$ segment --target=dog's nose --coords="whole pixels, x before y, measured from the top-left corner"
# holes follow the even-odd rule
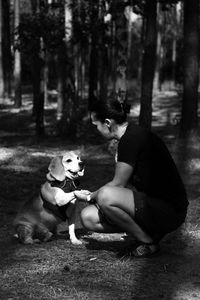
[[[85,163],[81,161],[80,163],[79,161],[79,165],[82,169],[83,167],[84,169]]]

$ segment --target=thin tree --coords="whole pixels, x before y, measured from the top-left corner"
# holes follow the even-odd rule
[[[4,96],[6,97],[10,97],[11,95],[11,82],[12,64],[11,45],[10,25],[10,2],[9,0],[5,0],[3,1],[2,1],[3,21],[3,32],[2,43],[3,61],[4,81]]]
[[[82,59],[81,54],[81,42],[78,42],[77,44],[76,42],[73,48],[74,54],[74,81],[76,93],[76,97],[78,97],[80,92],[81,92],[81,63]],[[78,0],[75,3],[75,7],[73,7],[73,11],[75,8],[77,12],[76,14],[77,16],[77,19],[76,17],[78,23],[81,24],[81,2],[82,1]],[[72,17],[72,21],[73,23],[75,22],[75,18],[74,13]],[[81,38],[80,39],[81,41]]]
[[[116,93],[120,95],[120,100],[125,100],[127,91],[126,77],[127,71],[127,59],[128,45],[127,20],[125,15],[125,11],[126,3],[123,1],[118,0],[113,2],[113,10],[115,26],[115,49],[116,61],[115,59],[116,65],[116,77],[114,85],[114,89]]]
[[[45,135],[44,122],[44,86],[45,88],[44,79],[44,64],[45,58],[44,54],[45,50],[44,42],[42,37],[40,37],[40,45],[39,50],[38,57],[36,57],[37,67],[38,71],[37,78],[38,76],[37,87],[37,94],[35,112],[36,129],[36,133],[38,136],[42,136]]]
[[[57,97],[57,112],[56,117],[57,121],[59,121],[61,120],[63,116],[64,102],[65,83],[65,50],[66,50],[64,41],[62,41],[60,46],[58,47],[57,56]]]
[[[99,56],[98,45],[98,25],[97,27],[99,15],[98,12],[99,7],[98,2],[94,3],[90,2],[91,28],[91,42],[90,53],[89,72],[89,105],[88,103],[89,109],[94,97],[96,97],[98,93],[98,60]]]
[[[71,40],[72,36],[72,15],[71,4],[71,0],[65,0],[65,29],[65,41],[66,61],[66,70],[67,74],[66,83],[66,87],[67,101],[65,104],[65,117],[67,117],[67,121],[68,125],[70,124],[72,115],[73,113],[73,108],[74,102],[73,104],[75,88],[74,83],[74,72],[73,57]]]
[[[15,107],[21,107],[22,102],[21,89],[21,55],[19,50],[16,46],[15,48],[14,55],[14,99]],[[18,36],[18,29],[20,21],[20,0],[14,0],[14,25],[15,37],[15,41],[17,44]]]
[[[184,80],[183,84],[184,86],[183,90],[182,111],[181,127],[180,134],[183,136],[185,136],[192,133],[197,132],[198,120],[197,110],[198,108],[198,94],[199,72],[199,0],[185,0],[184,5],[184,68]]]
[[[31,1],[32,7],[33,18],[33,22],[35,22],[35,27],[38,29],[34,31],[32,46],[31,60],[32,66],[32,74],[33,96],[33,115],[35,118],[35,127],[37,136],[42,136],[45,134],[44,123],[44,86],[45,88],[44,81],[44,71],[45,47],[43,38],[41,35],[41,25],[38,26],[38,24],[41,24],[41,18],[40,1]]]
[[[149,128],[151,127],[152,115],[152,98],[153,84],[155,68],[156,56],[156,52],[157,30],[157,0],[146,0],[144,11],[144,48],[142,64],[142,76],[141,99],[141,103],[139,119],[139,124],[144,127]]]
[[[175,30],[173,30],[172,43],[172,77],[173,85],[175,88],[176,82],[176,69],[177,51],[176,52],[177,45],[177,37],[179,32],[178,31],[178,25],[179,27],[178,20],[178,15],[177,6],[175,5],[172,9],[173,22],[173,26]]]
[[[108,53],[107,49],[108,44],[106,42],[106,32],[104,19],[105,11],[104,1],[100,0],[99,3],[99,18],[98,16],[99,22],[99,28],[98,32],[99,38],[99,97],[104,101],[105,101],[107,97],[108,85]]]
[[[40,50],[40,38],[39,40],[38,36],[34,36],[33,39],[32,51],[31,55],[31,59],[32,69],[31,68],[32,73],[32,77],[33,95],[33,104],[32,113],[34,117],[36,115],[37,105],[39,97],[40,91],[40,76],[37,75],[40,74],[40,60],[39,56]],[[36,21],[36,17],[40,10],[38,1],[31,0],[31,5],[33,17],[34,17],[34,21]]]
[[[2,10],[2,0],[0,0],[0,98],[3,98],[4,96],[4,88],[3,71],[3,63],[2,46],[2,33],[3,35],[2,28],[3,17]]]
[[[161,79],[160,72],[162,60],[162,38],[163,14],[160,3],[158,3],[157,8],[157,39],[156,56],[156,62],[155,71],[154,82],[154,86],[155,90],[161,90]]]
[[[77,101],[75,85],[75,80],[74,76],[75,72],[74,67],[74,57],[72,39],[72,11],[71,0],[64,0],[65,23],[65,36],[64,40],[65,54],[64,52],[65,58],[65,71],[66,77],[63,79],[65,80],[64,85],[64,96],[63,111],[62,118],[58,124],[59,131],[62,135],[66,135],[72,137],[76,137],[77,123],[77,114],[76,116],[78,106]]]

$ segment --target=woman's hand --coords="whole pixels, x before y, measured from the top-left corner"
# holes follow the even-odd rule
[[[91,195],[91,192],[87,190],[78,190],[74,191],[75,196],[80,200],[88,201],[87,198],[88,195]]]

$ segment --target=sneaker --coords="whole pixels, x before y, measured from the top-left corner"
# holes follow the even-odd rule
[[[156,254],[160,249],[159,245],[155,244],[142,244],[138,245],[131,253],[131,256],[138,258],[150,257],[151,256],[154,254]]]

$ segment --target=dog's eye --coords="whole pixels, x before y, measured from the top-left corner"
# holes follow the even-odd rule
[[[66,162],[69,163],[73,161],[71,159],[67,159]]]

